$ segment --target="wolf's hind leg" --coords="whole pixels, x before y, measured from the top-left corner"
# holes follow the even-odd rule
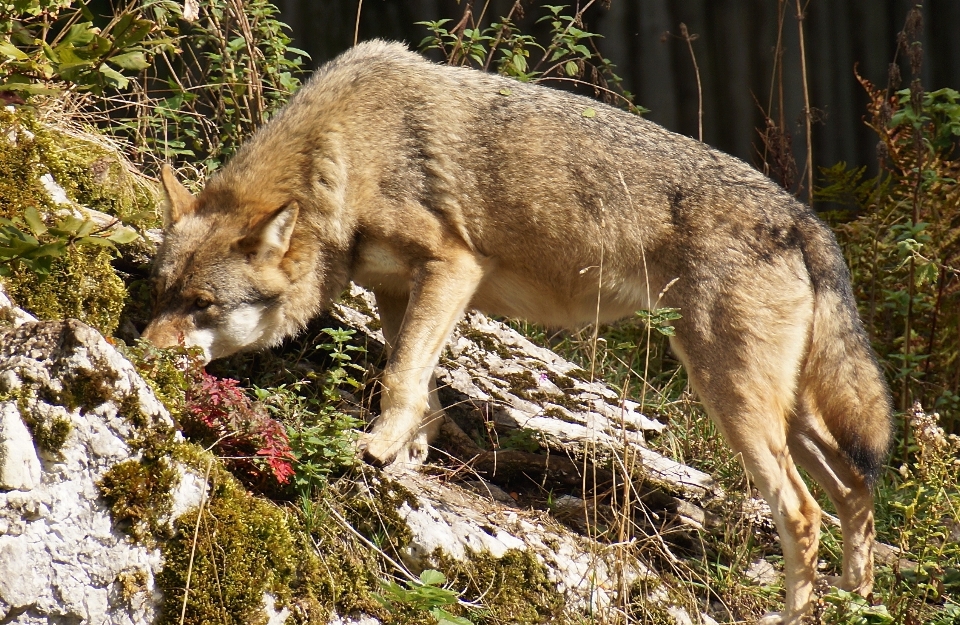
[[[816,411],[804,402],[797,411],[790,428],[789,443],[791,452],[800,464],[827,493],[835,507],[840,519],[843,538],[843,562],[842,577],[836,582],[841,589],[857,592],[865,596],[869,594],[873,585],[874,510],[872,491],[866,481],[853,467],[851,462],[840,450],[837,443]]]
[[[784,561],[786,597],[782,615],[769,615],[761,623],[799,624],[803,616],[808,613],[813,597],[819,538],[820,509],[803,482],[787,444],[784,415],[781,407],[771,404],[763,406],[759,397],[744,398],[744,409],[735,414],[719,411],[713,412],[731,447],[741,454],[745,468],[769,506],[780,537]]]
[[[383,321],[386,334],[393,334],[392,344],[384,373],[381,400],[382,411],[370,432],[361,437],[360,446],[369,461],[383,465],[395,462],[423,462],[430,440],[441,424],[442,410],[437,398],[433,372],[443,346],[473,295],[483,275],[483,268],[473,253],[460,247],[446,251],[445,258],[428,261],[417,270],[406,307],[401,304],[402,299],[385,294],[377,299],[382,313],[388,310]],[[399,318],[399,329],[393,332]]]
[[[812,306],[808,291],[800,284],[792,295],[786,288],[759,292],[744,286],[740,291],[732,290],[711,301],[709,297],[685,296],[680,303],[685,315],[676,325],[678,335],[670,342],[687,369],[692,384],[731,448],[741,455],[745,469],[770,507],[780,538],[783,553],[786,595],[783,613],[766,615],[760,622],[765,625],[799,625],[812,606],[819,538],[820,509],[803,482],[788,445],[788,419],[795,405],[799,371],[806,344],[806,331]]]

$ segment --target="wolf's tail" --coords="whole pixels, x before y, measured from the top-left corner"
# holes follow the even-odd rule
[[[831,232],[813,214],[806,214],[802,222],[802,252],[815,292],[814,317],[809,349],[801,377],[801,391],[817,410],[842,451],[870,485],[875,481],[887,457],[892,437],[891,402],[888,389],[857,312],[852,292],[849,272],[837,243]]]

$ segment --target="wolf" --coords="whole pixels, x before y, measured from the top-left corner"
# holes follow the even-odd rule
[[[746,163],[631,114],[590,99],[473,70],[435,64],[397,44],[374,40],[355,47],[322,67],[274,118],[257,131],[195,197],[184,188],[168,166],[163,169],[165,235],[154,264],[156,309],[143,337],[163,347],[181,342],[201,347],[208,360],[277,343],[300,330],[353,281],[374,292],[389,355],[383,374],[382,413],[359,444],[368,460],[380,464],[423,460],[440,412],[432,375],[445,342],[466,308],[560,327],[609,322],[658,306],[680,309],[671,343],[702,403],[770,506],[782,542],[786,585],[785,608],[760,622],[798,624],[812,605],[821,511],[798,473],[799,464],[823,487],[839,513],[844,541],[841,587],[867,595],[871,590],[874,534],[872,486],[885,460],[891,437],[890,396],[856,311],[848,270],[833,235],[810,210]]]

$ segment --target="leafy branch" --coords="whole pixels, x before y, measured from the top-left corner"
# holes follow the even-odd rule
[[[73,215],[67,215],[53,225],[48,227],[35,207],[30,207],[20,216],[10,219],[0,217],[0,276],[9,276],[18,265],[22,265],[34,272],[41,283],[50,275],[53,260],[64,255],[71,246],[78,245],[100,246],[115,249],[115,244],[127,244],[139,237],[134,230],[124,226],[117,227],[117,220],[100,227],[91,219],[82,219]]]

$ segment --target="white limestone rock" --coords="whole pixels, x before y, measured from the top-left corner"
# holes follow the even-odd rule
[[[0,389],[13,397],[0,401],[0,443],[4,444],[3,487],[0,502],[0,622],[16,624],[83,623],[138,625],[154,622],[160,598],[153,581],[163,562],[158,550],[139,545],[113,527],[109,513],[99,496],[97,483],[108,469],[120,462],[137,457],[127,444],[140,428],[122,414],[120,406],[138,407],[137,421],[151,426],[172,427],[172,420],[134,368],[94,330],[77,321],[34,322],[24,320],[0,331]],[[68,425],[69,431],[60,449],[42,449],[37,453],[27,424],[47,426],[55,422]],[[63,401],[84,384],[94,392],[92,398]],[[9,469],[12,463],[26,468],[18,474]],[[16,453],[10,454],[11,440],[16,440]],[[61,404],[80,403],[72,408]]]
[[[30,490],[39,484],[41,477],[41,465],[31,435],[20,417],[19,413],[13,405],[6,403],[0,409],[0,490]]]
[[[604,383],[584,381],[579,367],[547,349],[538,346],[505,324],[471,311],[458,325],[448,343],[449,347],[435,371],[438,387],[449,387],[475,401],[482,402],[495,424],[506,430],[524,429],[539,432],[547,447],[563,456],[580,457],[589,449],[591,454],[622,451],[625,443],[640,457],[648,478],[691,498],[710,498],[717,488],[709,475],[665,457],[645,446],[645,432],[661,432],[665,425],[641,413],[636,402],[621,399],[615,391]],[[379,326],[372,294],[352,284],[349,301],[334,306],[334,316],[366,333],[370,338],[381,343],[383,339]]]
[[[555,521],[536,512],[519,510],[478,499],[475,494],[452,485],[443,485],[418,473],[398,469],[392,471],[392,477],[417,496],[417,508],[403,502],[398,511],[412,533],[411,543],[400,553],[405,563],[414,573],[435,566],[432,557],[437,551],[461,561],[469,560],[473,555],[488,554],[501,559],[509,550],[532,551],[543,566],[547,576],[565,598],[570,610],[585,613],[598,613],[614,603],[620,590],[641,579],[655,581],[657,574],[639,561],[619,559],[617,547],[602,545],[572,532]]]
[[[32,315],[15,306],[9,298],[4,290],[2,282],[0,282],[0,330],[5,326],[11,326],[15,327],[24,323],[38,321]]]

